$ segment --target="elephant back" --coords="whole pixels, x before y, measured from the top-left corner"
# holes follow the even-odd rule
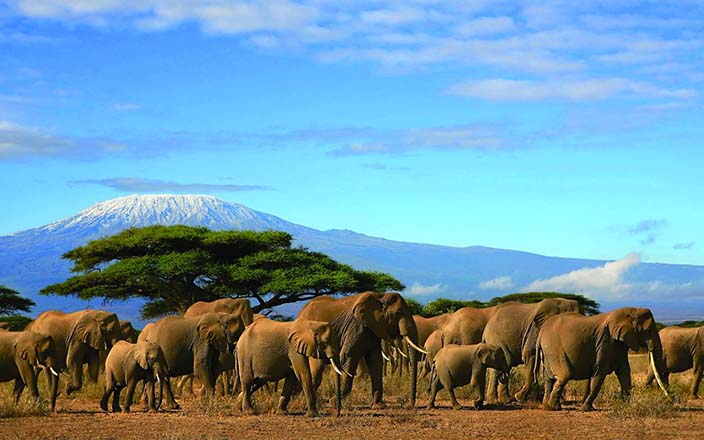
[[[199,301],[190,306],[185,313],[183,317],[195,317],[207,313],[220,313],[237,314],[241,317],[245,325],[250,325],[253,321],[253,312],[249,300],[245,298],[223,298],[212,301]]]

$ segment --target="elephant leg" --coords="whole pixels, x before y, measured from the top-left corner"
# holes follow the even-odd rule
[[[488,369],[488,373],[489,377],[486,395],[486,401],[489,403],[499,403],[498,390],[498,375],[494,369]]]
[[[307,357],[306,357],[297,353],[293,355],[290,355],[295,375],[303,390],[307,405],[307,415],[311,417],[318,417],[317,400],[310,369],[310,365]],[[286,381],[284,384],[284,390],[286,387]]]
[[[593,410],[593,405],[592,405],[598,394],[605,378],[605,375],[600,375],[596,376],[593,376],[590,381],[590,391],[589,395],[586,400],[582,404],[581,410],[588,411]]]
[[[114,387],[114,391],[112,405],[112,411],[115,412],[120,412],[123,410],[120,406],[120,394],[122,390],[122,386],[117,385]]]
[[[171,382],[169,378],[162,378],[165,382],[164,386],[165,390],[166,398],[166,404],[169,409],[180,409],[180,405],[175,401],[171,387]]]
[[[124,408],[124,412],[129,413],[131,408],[136,386],[138,381],[134,378],[132,378],[128,381],[127,388],[126,400]],[[148,389],[148,393],[147,397],[148,403],[153,401],[153,389]]]
[[[446,388],[450,396],[453,409],[457,410],[461,409],[461,406],[456,397],[453,386],[450,386]]]
[[[101,370],[101,361],[100,352],[93,351],[88,354],[88,372],[89,378],[92,383],[97,383],[100,370]]]
[[[35,399],[39,399],[39,393],[37,385],[37,378],[34,367],[27,365],[23,365],[19,367],[21,379],[31,394]]]
[[[427,408],[430,409],[435,409],[435,400],[438,392],[443,388],[442,384],[436,374],[431,377],[430,387],[429,385],[430,397],[429,402]]]
[[[535,354],[531,354],[533,355],[528,355],[528,357],[524,359],[524,364],[526,367],[524,370],[524,379],[522,388],[518,391],[514,397],[517,401],[521,402],[525,402],[530,395],[535,381],[533,368],[532,367],[535,362]]]
[[[14,395],[15,405],[17,405],[19,401],[21,395],[25,387],[25,384],[21,378],[17,378],[14,382],[13,395]]]
[[[587,379],[585,383],[585,384],[582,397],[580,401],[582,404],[586,401],[590,393],[591,379]]]
[[[105,389],[102,397],[100,403],[100,408],[107,413],[108,409],[108,401],[110,397],[114,390],[115,386],[111,376],[109,376],[106,381]]]
[[[485,396],[486,375],[486,371],[478,371],[476,375],[472,378],[471,383],[471,388],[476,389],[479,395],[473,402],[475,409],[479,410],[483,408]]]
[[[298,391],[300,384],[294,373],[284,379],[282,390],[277,407],[276,413],[280,415],[288,415],[287,407],[289,403],[292,396]],[[310,407],[308,407],[309,412],[310,414]]]
[[[498,386],[497,392],[500,403],[507,404],[513,402],[514,398],[510,394],[509,387],[509,383],[503,383],[498,381],[498,373],[496,370],[492,370]]]
[[[379,409],[384,409],[386,406],[383,400],[383,382],[382,378],[383,362],[383,358],[380,350],[372,350],[365,357],[368,368],[370,374],[372,390],[372,408]],[[350,387],[351,385],[351,379],[350,381]]]
[[[147,390],[147,397],[148,403],[147,401],[148,408],[147,410],[151,412],[157,412],[157,406],[155,400],[155,382],[152,380],[143,380],[144,386]]]
[[[561,409],[561,405],[560,401],[562,396],[563,391],[569,379],[561,378],[557,378],[553,385],[547,405],[544,409],[553,410],[557,410]]]
[[[631,383],[631,372],[629,363],[627,361],[614,371],[618,379],[620,386],[621,390],[621,394],[623,398],[629,398],[632,384]]]
[[[693,378],[691,388],[690,387],[689,399],[698,399],[698,391],[702,378],[704,374],[704,362],[695,360],[693,371]]]
[[[542,405],[543,403],[543,408],[547,409],[551,408],[549,407],[550,397],[551,396],[556,380],[553,378],[547,378],[546,376],[545,381],[545,386]],[[587,390],[588,392],[588,387]],[[585,398],[586,400],[586,395]]]

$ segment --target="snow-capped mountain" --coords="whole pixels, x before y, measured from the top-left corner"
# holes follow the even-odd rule
[[[210,196],[198,195],[131,195],[98,203],[72,216],[44,226],[0,237],[0,282],[34,299],[37,303],[35,313],[54,308],[73,310],[85,307],[107,307],[98,301],[89,304],[73,298],[39,296],[37,292],[46,285],[64,280],[69,276],[70,262],[60,259],[63,253],[90,240],[113,234],[133,226],[186,224],[220,230],[226,229],[281,230],[291,233],[296,243],[327,254],[338,260],[360,269],[384,271],[393,274],[408,286],[406,293],[424,302],[436,297],[488,299],[492,297],[521,290],[535,281],[548,279],[580,269],[604,266],[605,261],[550,257],[524,252],[475,246],[463,248],[391,241],[346,230],[322,231],[289,222],[278,217]],[[704,293],[704,266],[695,266],[641,263],[624,275],[624,286],[642,286],[650,291],[638,304],[652,307],[666,317],[701,317],[704,313],[704,304],[690,293],[700,287]],[[106,305],[127,318],[137,320],[138,300],[124,303]],[[632,303],[633,298],[624,298],[621,302],[616,298],[599,299],[605,307]],[[686,295],[673,302],[673,291],[669,286],[686,286]]]

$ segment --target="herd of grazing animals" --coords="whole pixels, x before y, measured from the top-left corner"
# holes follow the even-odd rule
[[[544,382],[543,408],[557,410],[567,381],[589,379],[581,409],[590,410],[607,374],[616,373],[623,395],[628,395],[632,383],[627,351],[648,348],[650,363],[647,383],[656,380],[665,393],[669,374],[694,369],[689,398],[696,398],[704,369],[704,327],[689,329],[669,327],[658,332],[650,309],[628,307],[592,316],[581,315],[577,301],[557,298],[530,304],[510,302],[487,308],[466,308],[430,319],[413,315],[401,294],[367,292],[341,298],[322,296],[307,302],[294,322],[277,322],[253,313],[247,299],[227,299],[195,303],[181,316],[170,316],[146,325],[140,333],[113,313],[91,309],[70,313],[51,311],[42,313],[21,332],[0,330],[0,381],[14,381],[14,396],[17,401],[26,386],[34,398],[40,398],[36,379],[41,371],[47,379],[51,409],[55,411],[61,373],[69,377],[65,387],[66,396],[81,389],[85,364],[91,381],[96,382],[100,371],[105,373],[105,391],[99,406],[106,412],[112,395],[112,412],[129,411],[138,382],[142,382],[147,410],[158,411],[163,402],[167,408],[179,408],[170,385],[172,378],[181,377],[182,382],[198,379],[204,395],[213,395],[220,375],[224,389],[240,397],[243,413],[255,413],[251,394],[271,382],[284,381],[276,412],[285,415],[292,395],[303,391],[308,415],[317,416],[317,392],[327,364],[335,372],[336,414],[340,413],[341,399],[349,394],[360,365],[369,373],[373,408],[384,408],[383,379],[386,363],[395,363],[403,357],[410,375],[409,407],[415,408],[419,362],[422,375],[429,375],[429,407],[433,408],[437,392],[444,388],[449,392],[454,409],[460,407],[453,388],[469,384],[479,392],[473,406],[480,410],[486,397],[488,401],[524,401],[537,391],[537,382]],[[509,394],[508,378],[512,368],[525,363],[525,381],[514,397]],[[124,406],[120,406],[120,391],[128,388]]]

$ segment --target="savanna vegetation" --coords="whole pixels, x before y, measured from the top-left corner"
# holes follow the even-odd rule
[[[29,317],[19,314],[19,312],[29,313],[32,307],[36,305],[32,300],[21,296],[20,293],[6,286],[0,285],[0,322],[4,322],[8,325],[9,329],[14,331],[22,329],[32,320]]]

